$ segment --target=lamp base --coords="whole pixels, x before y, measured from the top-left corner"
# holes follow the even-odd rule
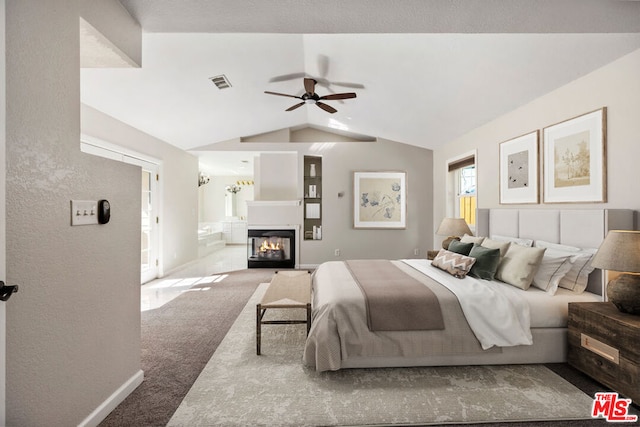
[[[611,281],[607,287],[607,294],[608,300],[614,304],[621,312],[637,315],[640,315],[640,275],[622,274],[619,277]]]
[[[448,236],[442,243],[442,245],[443,249],[447,250],[449,246],[450,243],[455,240],[460,241],[460,238],[455,236]]]

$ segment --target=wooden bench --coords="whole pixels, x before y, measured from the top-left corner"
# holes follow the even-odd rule
[[[257,349],[257,355],[261,355],[261,328],[263,324],[307,324],[307,335],[311,325],[311,274],[307,271],[278,271],[271,280],[265,293],[261,300],[257,305],[256,337]],[[306,309],[306,320],[263,320],[266,310],[271,308],[284,309]]]

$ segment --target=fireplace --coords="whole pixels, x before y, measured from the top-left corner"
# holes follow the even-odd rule
[[[267,228],[259,229],[250,228],[248,231],[248,268],[295,268],[295,253],[296,229],[271,229]]]

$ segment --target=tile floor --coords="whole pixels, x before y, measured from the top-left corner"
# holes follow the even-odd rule
[[[228,245],[221,249],[188,264],[179,270],[159,279],[148,282],[141,287],[141,311],[151,310],[160,307],[178,296],[184,292],[188,292],[195,284],[212,283],[223,278],[223,276],[215,274],[231,271],[239,270],[247,268],[247,250],[246,245]]]

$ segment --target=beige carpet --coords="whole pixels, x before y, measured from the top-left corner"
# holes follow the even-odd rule
[[[416,425],[513,421],[590,419],[591,398],[542,365],[529,365],[348,370],[333,372],[318,373],[303,366],[301,361],[305,335],[305,325],[267,325],[263,327],[262,356],[255,355],[255,306],[266,286],[260,285],[169,422],[169,426],[230,426],[263,425],[267,426]]]

